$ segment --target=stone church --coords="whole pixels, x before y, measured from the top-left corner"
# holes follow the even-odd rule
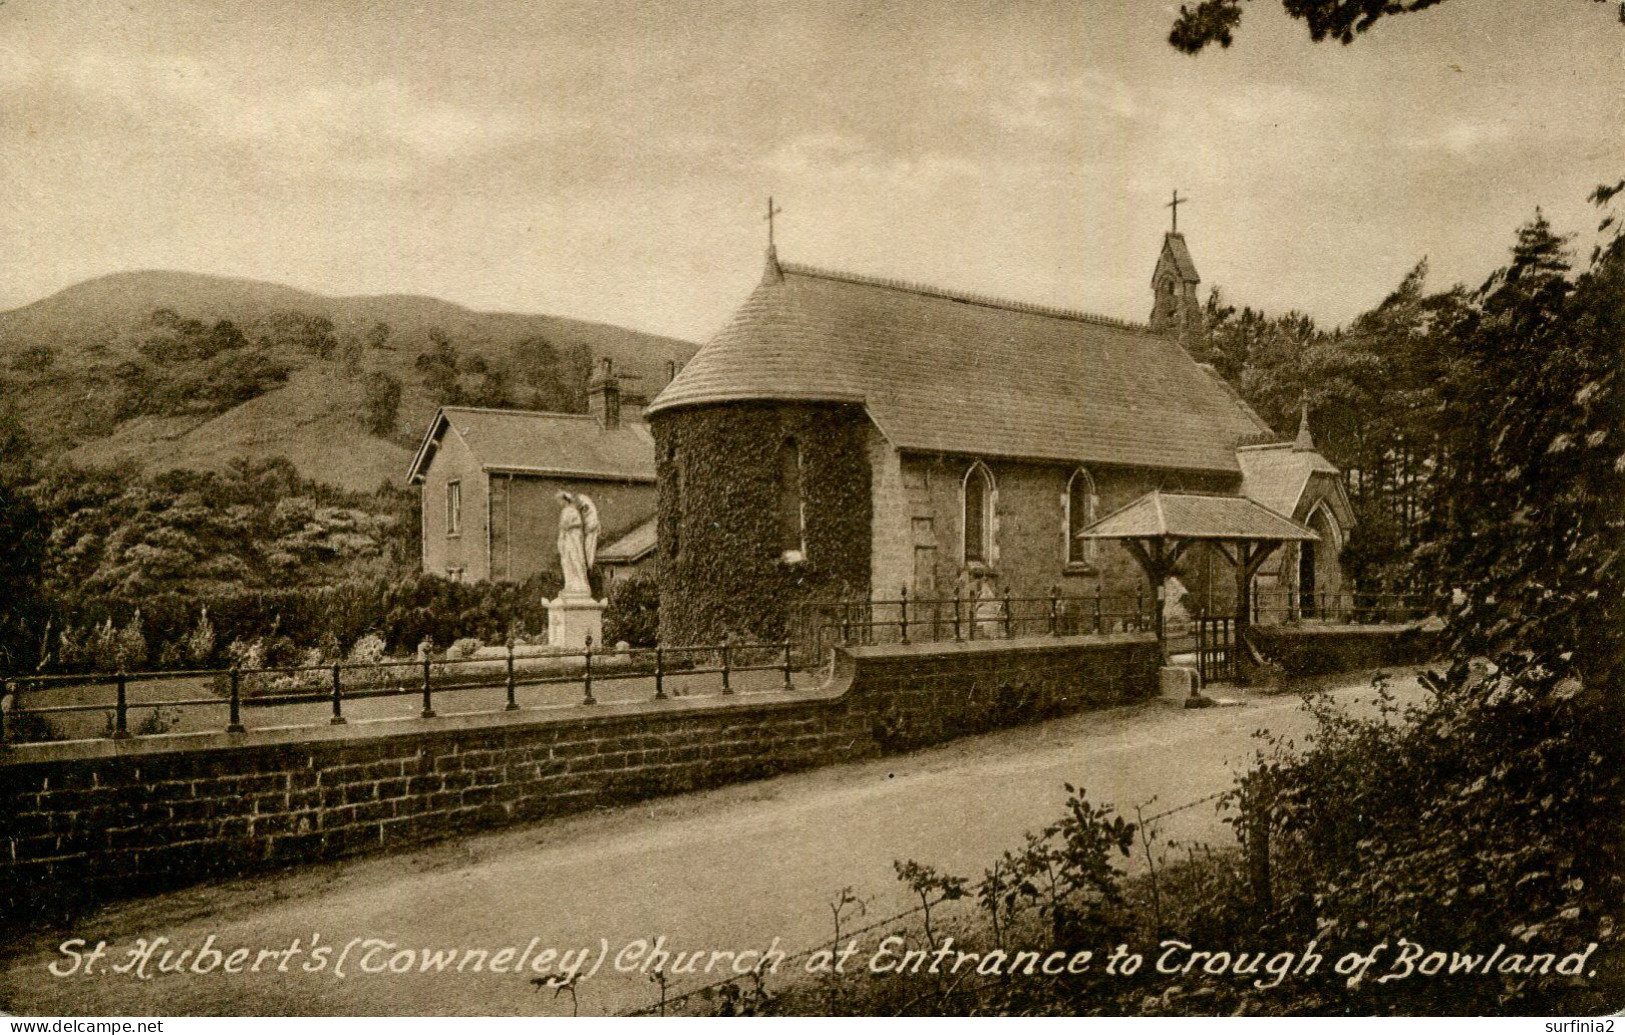
[[[1325,532],[1304,563],[1292,546],[1259,578],[1297,591],[1302,574],[1322,591],[1340,585],[1336,554],[1352,520],[1339,476],[1307,439],[1283,443],[1212,368],[1195,362],[1180,341],[1200,329],[1199,278],[1183,235],[1170,232],[1152,276],[1154,304],[1148,324],[781,262],[770,244],[761,282],[731,319],[656,397],[646,412],[655,443],[662,640],[672,643],[716,642],[723,635],[776,639],[805,605],[855,599],[942,598],[986,586],[1018,597],[1132,594],[1145,588],[1142,570],[1123,546],[1078,539],[1084,526],[1154,490],[1250,496],[1289,517],[1318,521]],[[1181,572],[1199,585],[1212,557],[1193,550]]]

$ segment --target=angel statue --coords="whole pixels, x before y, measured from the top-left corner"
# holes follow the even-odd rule
[[[600,524],[597,508],[587,495],[560,492],[557,497],[563,505],[561,510],[557,543],[564,580],[563,597],[591,597],[591,592],[588,574],[595,560]]]

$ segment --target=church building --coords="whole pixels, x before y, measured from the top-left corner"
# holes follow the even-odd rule
[[[761,282],[728,323],[648,406],[659,495],[657,528],[662,640],[671,643],[715,642],[726,634],[767,640],[783,636],[799,607],[852,599],[940,599],[983,586],[1019,597],[1131,594],[1146,588],[1141,568],[1126,548],[1077,536],[1091,522],[1152,492],[1247,494],[1286,516],[1319,520],[1327,530],[1304,563],[1279,557],[1272,577],[1295,588],[1301,571],[1321,590],[1339,585],[1336,554],[1351,521],[1335,469],[1301,441],[1274,445],[1275,434],[1212,369],[1193,360],[1179,340],[1201,329],[1197,273],[1182,234],[1167,233],[1152,281],[1154,301],[1149,326],[1073,311],[780,262],[770,243]]]

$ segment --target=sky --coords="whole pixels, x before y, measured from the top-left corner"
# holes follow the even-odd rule
[[[1596,221],[1585,194],[1625,173],[1625,34],[1615,5],[1584,0],[1457,0],[1381,23],[1350,46],[1312,42],[1275,0],[1251,0],[1233,48],[1187,57],[1165,43],[1179,5],[1152,0],[681,3],[359,0],[72,3],[0,0],[0,309],[20,306],[84,279],[118,270],[160,268],[271,280],[328,294],[424,293],[480,309],[557,313],[704,341],[760,279],[767,195],[776,197],[778,252],[792,261],[1145,320],[1171,190],[1192,199],[1178,214],[1206,288],[1271,312],[1296,308],[1331,326],[1375,305],[1425,255],[1436,287],[1478,282],[1504,261],[1515,229],[1540,207],[1585,250]]]

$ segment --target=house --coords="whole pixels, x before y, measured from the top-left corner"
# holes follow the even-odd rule
[[[986,586],[1017,597],[1136,593],[1145,577],[1128,549],[1077,537],[1085,525],[1154,491],[1240,495],[1252,470],[1255,486],[1283,505],[1303,464],[1317,499],[1336,494],[1319,479],[1331,466],[1310,449],[1237,450],[1276,436],[1213,370],[1194,361],[1177,339],[1200,327],[1196,272],[1182,234],[1168,234],[1153,277],[1152,325],[782,262],[770,244],[761,281],[742,307],[648,406],[659,484],[658,548],[662,638],[669,642],[713,642],[725,634],[772,638],[783,635],[798,608],[851,599],[940,598]],[[1313,580],[1336,579],[1335,544],[1311,555]],[[1348,514],[1334,503],[1312,513],[1346,531]]]
[[[657,518],[652,512],[649,518],[613,542],[599,548],[596,559],[606,592],[616,582],[636,574],[654,574],[657,570]]]
[[[410,482],[421,487],[422,571],[454,580],[522,580],[539,573],[558,570],[557,539],[560,491],[587,493],[599,509],[602,542],[607,545],[651,519],[656,505],[654,442],[638,411],[641,400],[623,396],[619,379],[606,358],[589,387],[589,413],[572,414],[446,406],[437,412],[410,467]]]

